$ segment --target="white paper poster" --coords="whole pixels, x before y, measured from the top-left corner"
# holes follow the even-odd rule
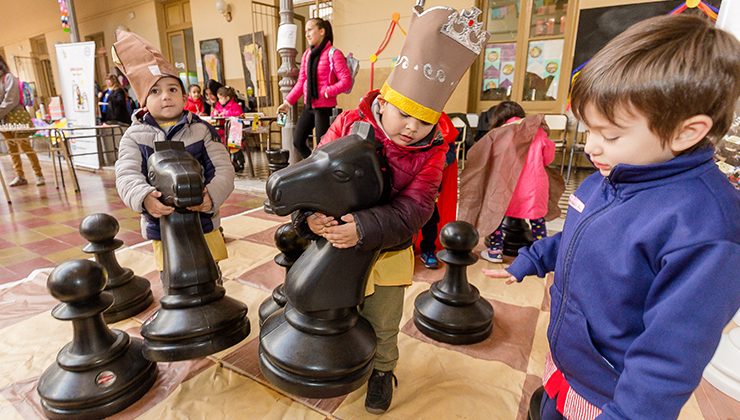
[[[95,126],[97,99],[95,95],[94,81],[95,63],[95,42],[80,42],[76,43],[57,44],[56,49],[64,110],[69,126],[73,127],[91,127]],[[65,132],[71,137],[85,136],[85,138],[75,138],[68,140],[74,165],[97,169],[99,165],[97,142],[94,129],[89,130],[77,130]]]

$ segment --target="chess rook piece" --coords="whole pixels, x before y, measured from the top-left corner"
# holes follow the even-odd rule
[[[481,298],[477,288],[467,282],[466,267],[475,263],[478,257],[470,252],[478,242],[478,233],[472,225],[466,222],[454,221],[445,225],[440,233],[440,242],[445,249],[438,253],[438,258],[447,264],[446,271],[443,279],[432,284],[429,290],[422,293],[415,298],[414,322],[417,328],[425,335],[435,340],[451,344],[470,344],[479,342],[491,335],[493,322],[493,307],[489,302]]]
[[[150,183],[163,194],[159,199],[165,204],[175,207],[174,213],[159,218],[164,261],[163,282],[166,286],[164,296],[160,299],[161,308],[142,325],[141,333],[145,340],[144,356],[153,361],[175,361],[201,357],[218,352],[239,342],[248,336],[250,329],[246,305],[225,295],[225,289],[219,285],[220,273],[207,245],[202,229],[199,214],[185,209],[202,203],[204,183],[201,166],[184,148],[182,142],[155,142],[155,153],[148,159],[148,175]]]
[[[114,300],[110,293],[103,292],[106,282],[104,268],[97,263],[87,260],[72,260],[63,263],[53,270],[47,281],[47,286],[52,296],[61,301],[52,311],[52,316],[60,320],[73,321],[73,339],[60,350],[54,363],[40,377],[37,388],[44,413],[50,418],[97,419],[107,417],[124,409],[138,400],[152,387],[157,375],[156,364],[145,359],[142,354],[143,343],[141,339],[131,337],[123,331],[109,329],[103,319],[102,313],[113,304]]]
[[[376,344],[375,334],[370,323],[358,315],[358,306],[364,301],[364,292],[370,269],[379,255],[379,250],[337,249],[322,237],[311,243],[290,269],[286,277],[284,290],[287,301],[285,306],[266,319],[260,333],[260,370],[270,382],[285,391],[308,398],[327,398],[346,394],[359,388],[366,383],[372,371]],[[277,215],[286,215],[296,210],[318,211],[338,219],[342,215],[373,206],[382,198],[384,183],[371,125],[358,122],[350,135],[318,149],[308,158],[273,174],[267,182],[267,194],[273,209]]]
[[[502,222],[502,230],[504,243],[503,254],[509,256],[514,257],[518,256],[518,250],[523,247],[529,246],[533,243],[533,239],[531,229],[525,220],[506,216]]]
[[[113,305],[103,313],[104,318],[107,323],[113,323],[130,317],[148,308],[153,300],[149,282],[145,279],[135,275],[131,269],[121,267],[116,259],[115,250],[123,246],[123,241],[114,238],[119,230],[119,222],[112,216],[101,213],[86,216],[81,223],[79,229],[81,236],[90,242],[83,248],[84,252],[95,255],[95,259],[105,270],[107,274],[107,282],[105,290],[113,295],[114,300]]]
[[[266,150],[266,154],[268,162],[268,170],[270,175],[288,166],[289,164],[289,151],[284,149],[280,149],[276,150]],[[269,198],[264,201],[263,207],[265,212],[271,214],[275,214],[272,210],[269,205]]]
[[[282,252],[274,257],[274,262],[285,269],[286,275],[294,263],[301,255],[309,245],[309,241],[299,235],[296,231],[292,223],[287,223],[280,226],[276,231],[274,237],[276,247]],[[287,299],[284,292],[284,284],[280,284],[273,290],[272,295],[263,301],[259,308],[259,321],[261,327],[268,317],[279,309],[285,306]]]

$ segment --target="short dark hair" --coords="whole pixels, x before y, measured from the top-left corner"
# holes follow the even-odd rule
[[[319,29],[325,29],[325,34],[324,38],[333,44],[334,42],[332,25],[329,21],[319,17],[309,19],[309,21],[314,21]]]
[[[730,127],[736,102],[740,93],[740,43],[733,35],[715,27],[708,19],[699,16],[682,14],[654,17],[635,24],[612,40],[591,59],[574,81],[571,94],[572,109],[577,118],[587,123],[584,110],[590,105],[615,125],[615,112],[636,110],[647,119],[650,130],[660,138],[663,146],[668,144],[682,121],[697,115],[708,115],[714,123],[705,140],[698,145],[719,140]]]
[[[514,117],[525,118],[526,114],[523,108],[517,102],[511,101],[504,101],[490,108],[487,112],[489,116],[489,124],[488,130],[502,126],[509,119]]]
[[[217,92],[217,95],[221,95],[222,96],[231,98],[232,100],[236,100],[237,98],[235,90],[231,87],[227,86],[222,86],[224,87],[219,88]]]
[[[195,84],[190,84],[188,88],[188,92],[194,88],[199,88],[197,89],[202,90],[200,86],[201,85]]]

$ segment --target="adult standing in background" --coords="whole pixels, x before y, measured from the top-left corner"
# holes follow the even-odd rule
[[[107,89],[103,102],[108,106],[102,122],[114,122],[129,125],[131,124],[131,115],[133,111],[130,107],[127,93],[120,84],[118,77],[114,74],[109,74],[106,79]]]
[[[4,57],[0,56],[0,110],[0,124],[26,124],[33,127],[32,118],[20,102],[20,91],[18,79],[10,72]],[[2,134],[6,139],[16,177],[8,185],[14,187],[28,184],[25,178],[20,155],[21,150],[26,153],[36,176],[36,185],[40,186],[45,184],[41,167],[37,156],[32,147],[28,138],[33,132],[10,132]]]
[[[332,110],[337,105],[336,96],[350,88],[352,83],[350,71],[347,66],[345,57],[340,50],[333,48],[333,32],[330,22],[320,18],[312,18],[306,23],[305,34],[309,47],[302,56],[299,77],[294,87],[286,97],[284,102],[276,110],[285,113],[303,96],[305,106],[298,120],[293,137],[293,145],[303,158],[309,157],[311,150],[305,143],[315,126],[317,144],[329,127],[329,121]]]

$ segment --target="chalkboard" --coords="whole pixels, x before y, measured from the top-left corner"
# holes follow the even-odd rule
[[[574,71],[588,60],[612,39],[632,25],[647,18],[667,14],[677,7],[686,2],[682,0],[673,0],[656,2],[614,6],[581,10],[580,13],[572,71]],[[718,8],[722,0],[705,0],[706,3]],[[703,14],[699,9],[683,11],[688,13]]]

